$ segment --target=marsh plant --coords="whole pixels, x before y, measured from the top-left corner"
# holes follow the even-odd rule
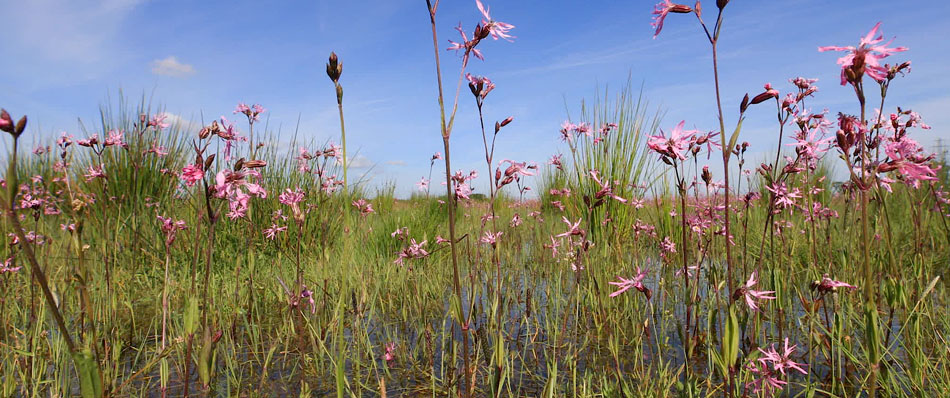
[[[438,0],[425,1],[432,34],[439,126],[419,127],[441,141],[410,199],[396,199],[391,184],[370,195],[364,178],[348,174],[340,59],[331,52],[326,70],[335,88],[342,144],[291,141],[289,147],[259,123],[266,108],[239,103],[232,114],[246,116],[247,125],[221,117],[192,130],[146,104],[103,106],[101,123],[24,151],[27,120],[0,111],[0,129],[9,136],[2,225],[8,239],[0,268],[0,392],[1,396],[490,396],[601,397],[939,396],[950,390],[946,274],[950,257],[950,196],[944,158],[927,152],[915,137],[930,129],[917,112],[886,101],[910,69],[910,60],[890,61],[909,50],[886,41],[878,23],[854,45],[818,48],[839,53],[840,87],[854,93],[855,105],[833,110],[809,108],[819,94],[817,80],[797,76],[738,98],[722,98],[718,54],[724,13],[737,6],[723,0],[708,8],[662,1],[654,9],[655,38],[673,16],[694,18],[709,45],[717,124],[705,130],[684,121],[668,121],[629,87],[599,97],[550,132],[562,147],[541,165],[528,159],[499,159],[496,154],[519,129],[516,116],[484,105],[508,93],[504,81],[471,73],[491,58],[491,45],[514,42],[514,25],[496,20],[487,4],[475,0],[473,29],[458,28],[445,48]],[[476,170],[454,170],[452,140],[459,111],[477,115],[479,124],[464,130],[481,132],[484,163]],[[775,112],[775,148],[756,166],[741,127],[751,113]],[[443,70],[452,70],[455,87],[443,85]],[[444,181],[444,194],[429,189],[433,178]]]

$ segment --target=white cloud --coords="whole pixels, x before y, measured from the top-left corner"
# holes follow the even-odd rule
[[[402,160],[396,160],[392,161],[387,161],[386,163],[387,165],[398,166],[407,166],[407,162]]]
[[[183,132],[188,133],[192,133],[196,134],[200,131],[203,126],[199,123],[191,119],[185,119],[180,115],[172,113],[165,112],[166,117],[166,122],[174,126],[177,125]]]
[[[375,162],[372,161],[368,158],[362,155],[357,155],[356,157],[350,158],[348,162],[347,167],[351,169],[367,169],[375,166]]]
[[[151,62],[151,69],[152,73],[159,75],[175,77],[186,77],[194,74],[196,71],[192,65],[179,62],[175,56],[169,56],[163,59],[158,59]]]

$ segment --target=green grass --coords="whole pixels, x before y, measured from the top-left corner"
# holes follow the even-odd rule
[[[142,107],[131,112],[124,103],[113,113],[103,110],[102,130],[124,128],[131,151],[109,148],[103,160],[109,180],[84,181],[83,170],[93,159],[86,148],[70,148],[69,190],[53,167],[59,152],[38,156],[20,153],[19,181],[38,175],[62,215],[43,215],[21,208],[23,228],[47,236],[46,243],[34,247],[74,338],[94,353],[106,392],[114,396],[156,396],[161,386],[162,363],[167,363],[169,396],[182,395],[186,367],[190,368],[190,394],[221,396],[380,396],[383,383],[389,396],[454,396],[461,376],[460,331],[450,310],[452,275],[448,250],[435,244],[436,236],[447,236],[446,210],[439,197],[397,200],[390,184],[369,195],[359,186],[351,195],[321,195],[315,179],[298,174],[292,156],[266,145],[260,156],[269,163],[262,170],[267,199],[252,199],[248,218],[219,221],[213,244],[207,313],[210,331],[222,333],[216,345],[205,343],[205,331],[191,323],[186,309],[200,301],[209,228],[200,191],[180,187],[176,176],[159,172],[163,168],[178,170],[191,161],[190,143],[197,133],[174,126],[157,137],[130,135]],[[566,214],[544,205],[548,200],[515,203],[516,192],[503,192],[497,207],[504,234],[498,249],[502,266],[501,301],[496,307],[490,248],[478,243],[486,201],[461,202],[458,218],[465,304],[471,311],[476,395],[612,397],[721,396],[726,385],[712,353],[719,351],[731,293],[724,290],[723,239],[699,234],[682,243],[662,176],[648,188],[619,193],[648,199],[644,209],[610,204],[588,215],[581,198],[596,191],[584,174],[593,167],[627,184],[651,184],[648,154],[642,153],[642,135],[656,130],[658,119],[629,90],[582,111],[586,121],[620,120],[620,131],[598,146],[585,142],[565,171],[547,173],[537,190],[569,186],[573,192]],[[780,213],[776,219],[792,224],[782,234],[762,233],[766,215],[762,202],[735,216],[736,257],[743,279],[761,262],[759,289],[776,291],[777,298],[755,314],[738,306],[740,383],[752,381],[744,365],[759,355],[759,348],[788,338],[798,346],[796,361],[809,363],[809,375],[787,378],[789,396],[855,396],[868,389],[868,344],[861,293],[840,290],[815,303],[809,285],[826,273],[837,279],[860,285],[858,226],[852,200],[826,190],[819,199],[840,216],[817,224],[817,265],[811,265],[812,248],[801,213]],[[885,206],[872,201],[871,229],[881,238],[872,250],[881,335],[880,393],[886,396],[936,396],[950,388],[946,334],[950,333],[947,287],[950,235],[930,192],[896,185]],[[69,396],[79,394],[78,375],[18,245],[8,245],[5,254],[14,256],[21,270],[0,275],[0,396]],[[706,253],[695,307],[697,346],[689,364],[683,361],[684,289],[676,258],[661,260],[659,242],[669,235],[681,250]],[[178,234],[170,252],[168,348],[160,351],[164,245],[156,214],[186,221],[188,228]],[[307,213],[298,233],[293,220],[277,221],[289,229],[273,241],[263,236],[276,210],[291,214],[276,198],[284,188],[307,190]],[[595,244],[586,251],[563,247],[558,257],[542,246],[567,229],[560,216],[583,217]],[[403,245],[389,234],[406,226],[412,239],[428,241],[429,257],[393,264]],[[636,290],[608,299],[617,276],[632,277],[638,265],[648,270],[649,302]],[[292,291],[298,261],[315,302],[291,308],[283,284]],[[198,376],[197,363],[202,348],[211,347],[210,385],[204,387]],[[172,152],[162,159],[135,155],[155,138]],[[362,218],[348,202],[368,195],[377,212]],[[632,225],[638,219],[656,226],[656,236],[633,234]],[[88,290],[90,313],[81,316],[80,289]],[[396,343],[394,362],[382,360],[388,342]],[[59,226],[75,222],[82,230],[72,235]],[[516,228],[507,224],[516,212],[525,221]],[[344,225],[344,212],[351,212],[352,225]],[[3,233],[12,232],[8,219],[3,219]],[[614,221],[601,227],[605,211]],[[585,267],[573,272],[572,260]],[[543,209],[538,219],[527,215]]]

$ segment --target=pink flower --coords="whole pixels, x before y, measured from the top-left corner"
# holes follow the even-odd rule
[[[689,13],[693,11],[689,6],[676,4],[673,3],[669,0],[663,0],[655,5],[653,21],[651,24],[656,30],[655,31],[654,38],[656,38],[662,30],[665,19],[669,12],[678,13]]]
[[[919,188],[921,180],[930,181],[936,180],[936,173],[939,167],[935,168],[928,164],[934,155],[926,156],[922,155],[923,149],[915,140],[902,135],[900,138],[889,138],[885,150],[889,160],[882,171],[896,170],[908,185]]]
[[[455,29],[459,32],[462,38],[462,42],[455,42],[451,40],[447,40],[452,44],[446,50],[454,50],[458,53],[458,50],[464,50],[463,59],[463,67],[467,64],[468,59],[467,55],[470,54],[481,60],[485,60],[479,49],[475,48],[480,39],[474,38],[470,41],[462,28],[461,22]]]
[[[201,165],[193,164],[189,164],[183,168],[181,175],[181,179],[185,181],[186,186],[192,186],[199,181],[203,180],[204,174]]]
[[[753,362],[748,365],[747,369],[752,373],[758,377],[751,382],[746,384],[747,388],[751,386],[755,394],[763,393],[770,395],[777,390],[781,390],[786,383],[787,383],[777,378],[775,373],[764,364],[762,364],[760,369],[759,365]]]
[[[522,220],[519,214],[515,213],[509,223],[510,227],[514,228],[519,226],[522,224]]]
[[[295,220],[299,222],[303,222],[304,215],[299,206],[299,204],[304,198],[304,192],[298,188],[292,190],[288,188],[282,193],[278,197],[279,202],[290,207]]]
[[[97,166],[95,165],[90,165],[87,170],[87,172],[84,176],[87,182],[91,181],[97,178],[103,178],[103,179],[107,178],[104,169],[104,165],[101,164]]]
[[[385,345],[385,352],[382,358],[386,361],[387,365],[391,366],[392,362],[394,362],[396,358],[395,351],[396,346],[395,342],[390,342]]]
[[[358,199],[360,200],[353,201],[352,204],[360,213],[360,215],[364,217],[370,214],[375,212],[372,206],[372,204],[364,199]]]
[[[182,220],[175,221],[169,217],[157,216],[157,219],[162,223],[161,228],[162,232],[165,234],[166,240],[165,242],[166,246],[170,246],[174,241],[178,231],[186,229],[186,223]]]
[[[756,285],[758,281],[756,272],[753,272],[747,282],[737,290],[733,295],[734,300],[744,297],[747,305],[752,311],[758,311],[759,309],[757,301],[774,299],[777,297],[769,295],[776,293],[773,291],[761,291],[753,290],[752,287]]]
[[[548,162],[548,164],[555,166],[558,170],[563,170],[562,158],[562,154],[555,154],[557,155],[552,155],[552,156]]]
[[[400,265],[404,265],[404,260],[409,259],[420,259],[428,256],[430,254],[423,247],[427,244],[427,240],[417,243],[414,238],[409,240],[411,242],[398,253],[398,256],[394,263]]]
[[[424,192],[428,191],[429,183],[429,181],[424,177],[422,177],[415,185],[417,186],[418,190]]]
[[[493,233],[487,230],[481,238],[480,237],[480,242],[483,244],[494,246],[497,244],[497,241],[504,232],[500,231]]]
[[[765,366],[766,363],[770,362],[774,370],[779,371],[782,375],[786,375],[785,371],[786,369],[795,370],[803,374],[808,374],[808,372],[802,368],[803,364],[796,363],[791,359],[791,355],[795,352],[796,345],[789,346],[789,339],[786,337],[784,341],[784,349],[781,354],[776,351],[773,343],[768,350],[757,349],[765,356],[757,360]]]
[[[13,266],[14,262],[14,257],[8,257],[0,266],[0,274],[7,273],[13,273],[18,271],[23,267],[19,266]],[[3,119],[0,119],[1,123]]]
[[[304,192],[298,188],[296,190],[292,190],[288,188],[284,192],[280,194],[278,198],[280,203],[285,205],[292,206],[297,204],[301,202],[304,198]]]
[[[556,239],[555,240],[555,236],[550,236],[551,244],[543,244],[544,249],[550,249],[552,253],[552,258],[556,258],[558,253],[558,248],[560,245],[560,240]]]
[[[663,156],[685,160],[684,154],[689,148],[690,144],[694,141],[694,136],[699,132],[696,130],[683,130],[686,121],[681,121],[673,130],[667,138],[661,128],[659,135],[649,136],[647,144],[650,149]]]
[[[489,78],[480,76],[476,76],[466,72],[466,78],[469,82],[469,86],[472,93],[477,97],[482,99],[486,98],[489,93],[496,87]]]
[[[795,199],[801,198],[800,190],[796,187],[793,191],[789,191],[785,183],[779,182],[772,185],[766,186],[766,189],[773,193],[776,205],[783,209],[795,206]]]
[[[796,147],[799,154],[809,159],[817,159],[831,148],[832,143],[835,141],[835,137],[821,138],[818,134],[821,130],[818,128],[807,130],[807,136],[804,131],[797,134],[795,138],[796,142],[792,144]]]
[[[576,223],[571,223],[566,217],[562,216],[562,221],[568,225],[569,230],[561,234],[555,235],[555,237],[578,236],[586,236],[586,232],[580,228],[580,224],[583,219],[578,219]]]
[[[592,170],[588,173],[590,173],[591,178],[596,182],[600,189],[595,194],[595,199],[601,199],[606,197],[611,198],[625,204],[627,200],[613,193],[610,181],[603,181],[599,178],[597,170]]]
[[[77,144],[81,146],[90,147],[91,147],[99,143],[98,138],[98,134],[95,133],[85,139],[79,140],[77,140]]]
[[[245,216],[248,209],[249,200],[252,195],[261,198],[266,198],[267,194],[265,190],[259,185],[252,181],[260,178],[260,174],[252,169],[244,169],[239,171],[222,170],[216,174],[213,189],[214,196],[218,198],[226,198],[229,202],[229,211],[226,215],[232,219],[241,218]]]
[[[897,52],[907,51],[906,47],[887,48],[894,39],[884,44],[880,44],[883,40],[883,35],[876,36],[881,24],[879,21],[860,41],[858,46],[831,46],[819,47],[819,52],[832,51],[847,51],[848,54],[838,59],[837,63],[841,66],[841,86],[849,83],[858,84],[865,73],[877,82],[883,82],[887,77],[888,71],[879,61]],[[849,79],[849,69],[851,75]]]
[[[287,226],[280,226],[277,224],[273,224],[268,228],[263,230],[266,238],[272,240],[276,238],[277,234],[283,232],[287,230]]]
[[[166,128],[170,125],[165,121],[168,115],[165,113],[158,113],[153,115],[150,119],[147,124],[148,127],[153,127],[157,129],[157,130],[161,130]]]
[[[614,297],[618,296],[631,288],[635,288],[644,293],[649,290],[641,283],[646,276],[646,272],[642,271],[639,265],[636,270],[636,274],[634,278],[630,279],[626,279],[622,277],[618,277],[619,282],[608,282],[609,284],[617,286],[618,290],[610,294],[609,297]]]
[[[123,139],[123,132],[119,130],[110,130],[106,139],[104,141],[102,145],[106,147],[116,145],[125,148],[128,146]]]
[[[435,160],[439,160],[442,159],[442,156],[440,152],[436,152],[431,158],[431,161],[434,162]]]
[[[235,114],[243,114],[249,118],[249,122],[253,123],[259,120],[259,115],[267,111],[259,104],[255,104],[250,107],[244,103],[239,103],[233,112]]]
[[[508,32],[515,27],[510,24],[498,21],[494,21],[490,16],[488,7],[485,7],[480,0],[476,0],[476,4],[484,19],[483,19],[482,24],[484,25],[484,29],[488,29],[494,40],[501,38],[511,42],[513,37]]]
[[[812,287],[813,290],[816,290],[820,293],[826,293],[835,291],[839,288],[846,288],[854,290],[858,288],[857,287],[844,282],[839,281],[829,278],[826,273],[820,281],[813,282]]]

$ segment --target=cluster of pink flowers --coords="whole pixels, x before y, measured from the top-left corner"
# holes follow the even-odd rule
[[[362,198],[352,202],[352,204],[358,211],[362,217],[364,217],[375,212],[373,208],[371,203]]]
[[[589,123],[584,122],[577,124],[575,124],[569,121],[564,121],[561,125],[560,133],[562,141],[573,142],[575,136],[584,135],[588,137],[592,137],[592,129]],[[560,163],[560,157],[556,160]]]
[[[186,223],[182,220],[175,221],[170,217],[164,217],[158,214],[157,218],[161,225],[161,229],[166,238],[165,242],[166,246],[171,246],[175,239],[178,231],[186,229]]]
[[[218,198],[223,198],[229,200],[229,211],[227,215],[230,219],[243,218],[249,207],[249,199],[253,196],[261,199],[266,198],[267,192],[256,181],[261,178],[260,173],[252,169],[242,169],[237,171],[223,170],[217,173],[215,179],[215,184],[212,188],[214,196]]]
[[[453,190],[457,199],[470,199],[470,196],[473,192],[470,182],[478,177],[478,173],[475,169],[466,174],[465,174],[460,170],[451,176],[451,180],[453,184]]]
[[[266,110],[260,104],[256,104],[249,106],[244,103],[239,103],[233,112],[235,114],[242,114],[246,115],[250,123],[254,122],[259,121],[260,114],[264,113]]]
[[[500,189],[505,186],[519,180],[523,177],[536,175],[533,170],[537,170],[537,165],[533,164],[527,164],[527,162],[517,162],[505,159],[499,162],[499,166],[496,170],[495,181],[496,189]],[[500,166],[507,163],[509,165],[503,173]]]

